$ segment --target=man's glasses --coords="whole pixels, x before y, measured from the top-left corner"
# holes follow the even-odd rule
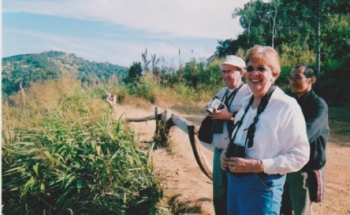
[[[239,72],[239,70],[221,70],[221,71],[223,75],[226,74],[230,74],[235,72]]]
[[[299,81],[303,79],[304,79],[304,77],[298,76],[294,77],[289,77],[289,81]]]
[[[256,68],[255,68],[252,66],[248,66],[247,68],[247,72],[252,72],[256,70],[260,72],[264,72],[269,71],[271,70],[262,66],[260,66]]]

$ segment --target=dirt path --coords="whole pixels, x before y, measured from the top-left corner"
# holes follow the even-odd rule
[[[325,168],[326,194],[325,199],[322,203],[318,204],[314,204],[313,209],[314,207],[315,214],[333,215],[341,215],[350,214],[350,151],[350,147],[346,146],[340,146],[333,142],[329,142],[327,152],[327,163]],[[349,141],[347,145],[349,145]]]
[[[153,158],[155,170],[155,174],[162,180],[161,184],[164,191],[164,197],[159,206],[165,214],[201,214],[214,215],[212,200],[212,183],[200,170],[194,158],[192,150],[187,136],[184,132],[174,126],[171,130],[171,135],[168,149],[158,149],[153,152]],[[328,143],[327,156],[328,160],[325,169],[326,191],[325,200],[321,203],[313,205],[314,215],[350,215],[350,136],[342,135],[337,138],[337,135],[331,133],[330,143]],[[153,119],[152,121],[137,123],[131,123],[131,125],[139,136],[139,141],[151,141],[155,130],[155,123]],[[118,106],[118,110],[126,117],[142,117],[150,115],[154,113],[154,109],[144,110],[126,106]],[[181,114],[186,119],[198,124],[203,117],[203,113],[188,115]],[[212,161],[212,152],[203,148],[208,160]]]

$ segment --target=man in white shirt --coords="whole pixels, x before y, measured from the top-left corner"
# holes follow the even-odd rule
[[[226,149],[230,140],[230,136],[235,114],[236,114],[241,107],[241,100],[245,97],[251,94],[247,85],[242,80],[243,74],[244,76],[246,64],[241,58],[233,55],[228,55],[225,61],[219,65],[222,72],[222,75],[225,86],[216,95],[217,98],[221,100],[224,105],[223,109],[216,111],[210,114],[211,118],[215,120],[212,127],[213,137],[212,144],[214,145],[213,178],[213,197],[214,207],[216,215],[226,215],[226,203],[227,183],[226,172],[221,169],[220,156],[223,149]]]

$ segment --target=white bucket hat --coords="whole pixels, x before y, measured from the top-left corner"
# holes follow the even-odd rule
[[[241,58],[234,55],[229,55],[227,56],[225,61],[219,64],[219,67],[222,68],[222,65],[226,64],[227,65],[232,65],[240,68],[244,70],[246,67],[246,63]]]

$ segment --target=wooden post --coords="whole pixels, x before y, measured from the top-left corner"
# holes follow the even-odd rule
[[[177,115],[172,114],[172,120],[175,125],[183,131],[189,135],[190,143],[197,163],[202,171],[208,178],[212,180],[212,165],[210,165],[203,153],[201,149],[201,143],[197,136],[198,130],[197,126],[195,126],[192,122],[188,121],[182,117]]]
[[[156,149],[160,144],[161,146],[161,134],[160,136],[161,131],[160,118],[158,116],[158,107],[155,107],[155,126],[156,124],[155,133],[153,139],[154,143],[155,141],[155,145]]]
[[[159,134],[159,129],[160,129],[158,125],[159,125],[158,111],[158,107],[155,107],[155,114],[154,116],[156,128],[155,129],[155,134],[153,139],[156,140],[158,138]]]
[[[129,122],[142,122],[155,119],[156,121],[156,129],[154,138],[155,146],[156,147],[162,146],[160,147],[166,146],[166,142],[168,137],[168,133],[171,126],[176,125],[179,129],[188,134],[191,146],[196,160],[202,172],[212,181],[212,166],[207,160],[201,149],[202,144],[209,149],[212,150],[213,146],[208,144],[204,144],[198,139],[197,135],[198,131],[198,127],[191,122],[180,116],[171,113],[171,110],[167,110],[162,114],[158,114],[158,108],[155,108],[155,113],[156,114],[140,118],[127,118],[126,121]]]
[[[155,107],[155,119],[157,125],[158,122],[158,107]]]
[[[165,110],[163,115],[162,118],[162,124],[161,129],[162,129],[160,133],[161,137],[161,144],[164,146],[166,146],[168,141],[168,135],[170,127],[174,124],[171,123],[171,110]]]
[[[166,146],[168,130],[167,129],[167,124],[169,117],[170,119],[169,112],[171,115],[171,111],[166,110],[163,114],[159,114],[158,111],[158,107],[155,108],[155,112],[156,128],[154,138],[156,148],[157,147],[164,147]]]

